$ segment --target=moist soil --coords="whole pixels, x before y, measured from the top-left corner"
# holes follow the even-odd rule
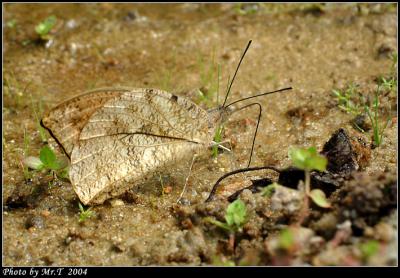
[[[397,23],[396,4],[130,4],[8,4],[4,5],[3,38],[3,265],[17,266],[40,265],[101,265],[105,266],[170,265],[397,265],[397,88],[380,96],[379,122],[383,125],[389,119],[380,147],[373,145],[370,120],[341,110],[331,90],[345,90],[350,84],[357,84],[357,92],[365,99],[373,99],[379,77],[397,76],[392,54],[397,52]],[[223,139],[230,142],[231,152],[222,151],[215,157],[208,148],[195,160],[182,201],[178,202],[190,164],[172,165],[154,175],[154,179],[145,184],[133,184],[131,190],[120,197],[92,207],[93,216],[79,223],[79,200],[67,179],[60,179],[50,173],[24,170],[23,157],[39,155],[39,150],[47,143],[62,157],[62,151],[48,133],[43,141],[38,124],[43,113],[61,101],[94,88],[111,87],[158,88],[186,97],[207,109],[218,106],[216,90],[219,84],[219,104],[225,95],[226,82],[233,74],[241,54],[250,38],[252,44],[243,62],[231,91],[228,102],[260,93],[291,86],[293,91],[256,98],[263,108],[251,166],[272,166],[283,171],[261,170],[234,175],[224,181],[211,202],[204,202],[218,178],[230,171],[247,166],[258,112],[254,107],[235,113],[224,126]],[[301,226],[298,221],[305,199],[298,187],[303,177],[301,171],[291,169],[288,151],[291,146],[305,147],[314,146],[330,160],[326,173],[313,173],[312,186],[325,192],[332,207],[326,209],[313,204]],[[228,203],[238,198],[245,203],[248,217],[247,222],[237,233],[231,234],[205,220],[208,216],[223,221]],[[40,39],[34,27],[52,14],[58,19],[47,37]],[[278,179],[282,185],[266,196],[259,189]],[[363,130],[355,128],[354,119]],[[218,83],[218,64],[221,70]]]

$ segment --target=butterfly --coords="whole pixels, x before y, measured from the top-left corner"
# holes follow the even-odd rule
[[[61,103],[49,111],[41,120],[41,124],[50,134],[61,147],[70,160],[69,177],[74,190],[84,205],[101,204],[106,200],[122,194],[133,186],[144,182],[153,176],[155,172],[167,166],[171,166],[185,160],[215,144],[213,138],[217,127],[228,118],[233,111],[227,108],[241,100],[225,105],[231,87],[241,62],[252,41],[249,41],[229,86],[223,105],[214,109],[207,111],[188,99],[165,91],[147,88],[111,88],[97,89],[72,98]],[[287,88],[261,94],[243,99],[243,100],[280,91],[291,89]]]

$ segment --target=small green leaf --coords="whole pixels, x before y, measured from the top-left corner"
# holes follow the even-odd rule
[[[68,159],[64,157],[60,158],[57,158],[53,150],[48,146],[45,146],[41,149],[40,154],[40,159],[43,164],[44,164],[44,168],[47,168],[51,170],[59,170],[67,167],[68,165]]]
[[[286,228],[280,232],[279,239],[279,246],[283,249],[290,250],[292,247],[295,243],[294,237],[292,232],[290,229]]]
[[[7,27],[12,28],[16,28],[14,27],[18,24],[17,23],[16,19],[12,19],[10,20],[6,23]]]
[[[56,22],[56,18],[53,14],[52,16],[50,16],[43,21],[36,25],[35,29],[36,33],[42,37],[45,37],[51,30],[54,26]]]
[[[229,226],[233,226],[240,227],[244,225],[246,221],[246,213],[247,215],[246,208],[244,202],[238,199],[233,202],[228,206],[225,217],[226,222]]]
[[[311,147],[307,149],[303,148],[291,148],[289,151],[289,156],[292,161],[294,166],[301,169],[306,170],[310,170],[308,171],[315,170],[324,171],[326,168],[328,160],[323,156],[317,153],[317,151],[315,147]]]
[[[39,170],[43,169],[44,165],[42,161],[38,158],[36,157],[30,156],[23,159],[23,164],[27,167],[35,170]]]
[[[85,210],[81,203],[79,202],[78,201],[78,206],[80,211],[79,215],[79,219],[78,221],[79,223],[83,222],[87,219],[93,216],[94,214],[94,213],[89,206],[89,208]]]
[[[48,146],[44,146],[40,151],[40,159],[45,166],[50,168],[56,164],[56,156],[52,149]]]
[[[367,259],[372,256],[376,254],[379,250],[380,246],[379,242],[375,240],[371,240],[367,242],[362,244],[361,244],[359,248],[362,254],[363,258]]]
[[[316,204],[320,207],[327,208],[332,207],[326,198],[325,194],[322,190],[318,189],[312,189],[309,195],[310,197],[314,202]]]

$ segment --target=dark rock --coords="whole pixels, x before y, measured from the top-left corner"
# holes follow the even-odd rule
[[[129,11],[123,18],[124,21],[133,21],[137,19],[138,18],[138,14],[137,11]]]
[[[322,172],[324,173],[313,171],[311,174],[311,188],[318,188],[324,191],[328,196],[338,188],[340,184],[343,179],[340,175],[334,174],[327,172]],[[282,170],[279,176],[278,183],[282,185],[290,188],[297,189],[300,181],[304,181],[304,171],[300,169],[293,167],[289,167]]]
[[[324,146],[321,154],[326,156],[328,160],[327,171],[336,174],[349,175],[352,171],[360,169],[357,162],[356,155],[353,149],[351,140],[348,134],[344,129],[340,128],[339,131],[338,129]]]
[[[312,172],[311,175],[311,184],[312,188],[317,188],[323,190],[328,197],[335,191],[338,189],[344,180],[344,179],[341,175],[329,173],[330,172]]]
[[[311,171],[311,187],[323,190],[328,196],[341,186],[344,181],[353,171],[358,170],[368,164],[370,153],[369,147],[360,139],[355,140],[350,137],[345,130],[341,128],[335,132],[325,145],[321,153],[326,157],[328,161],[327,169],[325,172]],[[294,167],[289,167],[280,171],[278,183],[291,188],[297,189],[300,181],[304,179],[304,171]]]

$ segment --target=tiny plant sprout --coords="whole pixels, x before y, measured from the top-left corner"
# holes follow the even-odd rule
[[[35,30],[35,31],[39,36],[41,40],[46,41],[50,39],[51,39],[50,34],[49,34],[55,25],[57,20],[55,16],[53,15],[51,16],[50,16],[43,21],[36,25]]]
[[[378,87],[376,91],[374,100],[372,105],[372,109],[371,110],[369,106],[365,105],[365,111],[370,119],[373,130],[373,143],[374,147],[379,147],[382,143],[383,137],[383,133],[387,126],[390,121],[389,117],[386,122],[383,126],[380,126],[379,119],[378,120],[379,112],[379,105],[380,107],[379,94],[381,89],[381,85],[378,85]]]
[[[89,208],[85,209],[81,203],[79,201],[78,206],[80,211],[79,214],[79,218],[78,222],[81,223],[85,221],[89,218],[93,216],[94,214],[94,212]]]
[[[15,28],[17,24],[17,23],[16,19],[13,19],[9,20],[6,24],[7,27],[13,29],[11,28]]]
[[[356,93],[357,85],[353,84],[350,84],[347,89],[342,91],[340,90],[333,90],[332,92],[333,94],[336,98],[338,103],[338,107],[342,110],[346,112],[354,115],[358,115],[362,113],[362,109],[361,108],[357,103],[355,93]]]
[[[308,207],[308,200],[307,196],[311,198],[314,203],[319,206],[325,208],[329,208],[330,205],[325,196],[324,192],[318,189],[310,190],[310,184],[311,180],[310,177],[310,173],[312,170],[325,171],[328,162],[326,158],[318,153],[315,147],[311,147],[309,148],[291,148],[289,151],[289,156],[292,161],[293,165],[298,168],[304,170],[305,174],[305,201],[304,212],[302,216],[303,218],[306,213],[307,215]]]
[[[379,252],[380,246],[379,242],[375,240],[370,240],[370,241],[363,243],[359,246],[359,248],[362,254],[363,259],[366,260],[373,256]]]
[[[46,170],[56,174],[61,178],[67,179],[68,173],[68,161],[65,157],[57,158],[53,150],[47,145],[42,147],[40,151],[39,158],[31,156],[24,158],[23,163],[26,167],[37,171]]]
[[[295,243],[295,241],[293,233],[291,229],[287,228],[285,228],[280,232],[278,240],[279,246],[281,248],[285,250],[290,250],[294,247]]]
[[[327,208],[328,208],[331,206],[329,202],[327,200],[325,194],[322,190],[318,189],[314,189],[310,191],[309,196],[314,202],[314,203],[320,207]]]
[[[215,225],[232,233],[234,233],[240,231],[245,223],[247,222],[247,213],[245,204],[240,200],[238,199],[231,203],[227,208],[225,216],[225,223],[214,219],[209,217],[205,220]]]
[[[57,158],[53,150],[48,146],[45,146],[41,149],[39,158],[44,165],[44,168],[51,170],[59,170],[64,168],[68,166],[65,160],[61,159],[57,159]]]
[[[289,151],[289,156],[291,159],[295,167],[302,169],[306,171],[310,171],[314,170],[323,171],[326,169],[327,163],[327,159],[323,156],[318,154],[316,149],[315,147],[311,147],[307,149],[303,148],[291,148]]]

